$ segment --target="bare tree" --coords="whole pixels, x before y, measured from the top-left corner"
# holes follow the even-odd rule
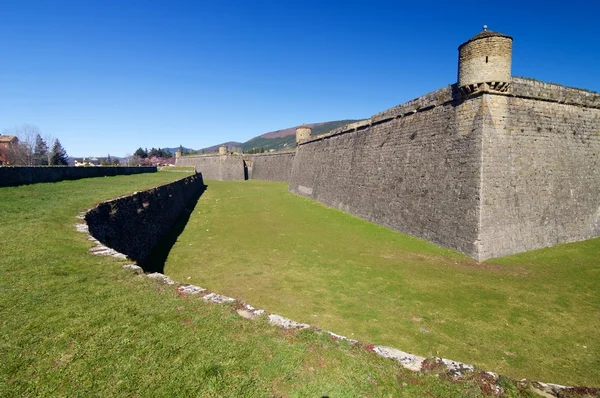
[[[48,145],[49,146],[53,144],[56,139],[57,138],[48,133],[46,133],[43,135],[43,139]],[[52,153],[49,149],[46,154],[47,158],[47,162],[46,164],[50,165],[51,160],[52,156]]]
[[[14,145],[11,149],[9,155],[13,164],[18,165],[32,165],[34,161],[33,153],[35,148],[36,138],[41,132],[39,128],[34,125],[24,124],[24,125],[5,130],[2,134],[16,136],[19,141],[18,145]]]

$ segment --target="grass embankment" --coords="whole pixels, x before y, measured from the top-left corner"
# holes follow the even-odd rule
[[[167,182],[183,176],[170,173],[156,173],[58,182],[0,189],[0,397],[41,396],[323,396],[474,396],[482,393],[476,382],[453,383],[442,378],[409,373],[392,361],[379,358],[363,349],[336,342],[312,332],[287,332],[268,326],[264,320],[247,321],[234,314],[230,308],[205,303],[194,297],[179,297],[173,289],[121,270],[122,262],[113,258],[91,256],[86,252],[91,245],[85,235],[75,231],[76,215],[100,201]],[[215,186],[201,208],[210,209],[218,190]],[[193,264],[211,263],[208,251]],[[229,256],[220,251],[217,264]],[[243,256],[235,250],[232,254],[235,260]],[[234,225],[241,220],[226,219]],[[192,240],[195,245],[207,238]],[[269,248],[261,252],[271,256]],[[278,197],[283,187],[277,186]]]
[[[160,171],[182,172],[192,173],[195,171],[195,167],[191,166],[165,166],[160,168]]]
[[[176,280],[185,281],[240,299],[260,308],[370,343],[387,345],[425,356],[439,356],[472,364],[513,377],[576,385],[600,386],[600,239],[554,247],[478,264],[466,256],[384,228],[287,192],[285,184],[255,181],[239,182],[207,182],[208,190],[201,198],[185,230],[170,253],[164,272]]]

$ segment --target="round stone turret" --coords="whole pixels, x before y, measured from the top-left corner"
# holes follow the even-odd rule
[[[219,148],[219,155],[227,155],[227,147],[225,145],[221,145]]]
[[[180,158],[182,154],[181,150],[178,149],[175,153],[175,155],[176,159]]]
[[[487,30],[485,24],[482,31],[458,47],[459,54],[458,75],[458,86],[463,96],[482,91],[509,92],[511,80],[512,46],[512,37],[500,33]]]
[[[303,125],[298,127],[296,130],[296,141],[297,143],[304,140],[309,139],[311,136],[312,131],[311,127],[307,126],[303,124]]]

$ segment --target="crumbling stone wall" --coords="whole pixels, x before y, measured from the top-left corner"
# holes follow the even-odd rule
[[[286,152],[284,153],[279,153],[255,155],[252,158],[252,169],[251,178],[253,179],[275,181],[289,182],[295,154],[295,152]]]
[[[156,172],[158,168],[149,166],[141,167],[117,167],[113,166],[85,167],[55,166],[2,166],[0,169],[0,186],[13,186],[46,182],[54,182],[64,180],[72,180],[85,178],[135,174],[142,173]]]
[[[201,193],[205,188],[201,174],[196,174],[171,183],[123,197],[101,203],[86,213],[85,218],[91,235],[106,246],[126,255],[143,266],[152,250],[160,240],[167,234],[184,211]]]
[[[176,159],[176,166],[191,166],[195,167],[196,171],[203,174],[204,179],[209,180],[247,180],[244,161],[241,156],[233,155],[193,155],[191,156],[183,156]]]

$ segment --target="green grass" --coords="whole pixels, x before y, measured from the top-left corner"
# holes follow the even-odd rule
[[[287,192],[286,184],[257,181],[235,182],[207,181],[208,187],[169,256],[164,271],[175,280],[185,281],[240,299],[260,308],[366,342],[391,346],[423,356],[439,356],[472,364],[509,376],[572,385],[600,385],[600,239],[559,246],[478,264],[464,255],[384,228]]]
[[[160,168],[161,171],[181,172],[186,172],[191,173],[195,171],[195,167],[191,166],[165,166]]]
[[[86,252],[91,245],[85,235],[75,231],[76,215],[100,201],[181,178],[180,173],[159,173],[89,179],[0,189],[0,397],[42,396],[323,396],[479,396],[483,393],[475,379],[458,383],[439,377],[410,373],[391,360],[380,358],[361,348],[332,341],[326,336],[311,332],[286,332],[267,325],[265,320],[247,321],[234,314],[231,308],[205,303],[198,298],[179,296],[173,289],[121,270],[122,262],[113,258],[91,256]],[[276,200],[272,205],[258,199],[260,184],[247,185],[250,190],[241,190],[239,185],[212,185],[196,210],[194,221],[195,227],[220,211],[215,194],[232,190],[219,202],[241,205],[243,196],[276,210],[278,200],[290,201],[280,185],[264,185],[265,193]],[[263,272],[262,266],[252,269],[260,257],[273,258],[275,248],[270,241],[263,242],[261,251],[253,253],[225,252],[231,243],[223,236],[223,249],[215,253],[196,251],[189,264],[195,266],[223,267],[238,262],[249,275]],[[265,213],[264,218],[253,219],[251,214],[219,216],[239,233],[244,229],[251,237],[270,219],[278,219]],[[177,246],[201,245],[221,230],[212,220],[204,236],[193,230]],[[290,254],[302,248],[288,244],[284,251]],[[272,293],[286,289],[282,286],[265,286]],[[332,300],[323,292],[323,309]],[[306,201],[299,201],[301,207],[318,208]],[[513,388],[508,395],[519,396],[518,390]],[[299,264],[298,277],[306,266]],[[287,278],[295,280],[288,267]],[[321,236],[319,231],[311,230],[315,237]]]

